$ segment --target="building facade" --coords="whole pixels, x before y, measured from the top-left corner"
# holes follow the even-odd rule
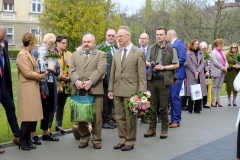
[[[40,30],[39,25],[38,16],[40,16],[42,12],[42,6],[43,0],[0,0],[0,24],[5,26],[7,29],[7,35],[6,39],[9,43],[9,49],[15,49],[19,50],[22,45],[22,35],[27,32],[30,32],[38,36],[39,41],[41,41]]]

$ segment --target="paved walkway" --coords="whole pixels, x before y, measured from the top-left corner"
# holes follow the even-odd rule
[[[96,150],[90,145],[84,149],[79,149],[78,147],[79,141],[74,139],[73,135],[70,134],[59,136],[60,140],[59,142],[43,142],[42,146],[37,146],[37,150],[25,151],[19,150],[17,146],[14,146],[5,148],[6,152],[4,154],[0,154],[0,160],[29,160],[27,159],[41,160],[45,159],[52,160],[71,160],[78,159],[101,160],[159,160],[206,160],[236,160],[236,141],[237,129],[235,125],[237,115],[240,104],[240,98],[239,96],[237,101],[238,107],[231,106],[227,106],[227,98],[222,98],[221,100],[224,107],[222,108],[203,109],[202,114],[190,114],[186,111],[183,111],[182,118],[181,127],[174,129],[169,128],[169,136],[166,140],[159,139],[160,129],[160,123],[157,128],[157,136],[152,138],[143,138],[143,134],[147,131],[148,127],[146,124],[138,125],[137,140],[134,150],[126,152],[119,150],[114,150],[112,147],[118,143],[118,138],[117,129],[109,130],[103,128],[102,140],[102,150]]]

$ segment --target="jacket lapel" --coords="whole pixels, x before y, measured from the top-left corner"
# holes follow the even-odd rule
[[[86,68],[86,67],[89,63],[94,57],[96,53],[95,48],[90,54],[88,58],[86,63],[84,64],[84,68]],[[83,59],[84,59],[84,58],[83,57]]]
[[[34,69],[35,67],[36,61],[32,54],[27,50],[26,49],[22,47],[22,49],[26,54],[27,52],[27,55],[31,61],[31,62],[33,66]]]
[[[123,65],[122,70],[123,70],[130,60],[134,55],[135,49],[134,45],[133,45],[129,52],[125,61]]]
[[[192,60],[193,60],[196,65],[198,65],[195,54],[193,53],[195,52],[191,52],[190,56]]]
[[[84,50],[82,50],[77,54],[78,56],[77,60],[78,59],[79,59],[82,66],[83,68],[84,66]]]

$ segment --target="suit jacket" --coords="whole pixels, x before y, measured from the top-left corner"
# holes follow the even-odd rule
[[[199,72],[199,77],[202,93],[203,96],[206,96],[207,94],[207,90],[205,81],[204,68],[204,53],[202,51],[198,51],[198,62],[195,55],[193,51],[188,51],[187,54],[186,70],[187,74],[186,85],[185,83],[187,89],[186,92],[186,96],[191,96],[190,87],[192,85],[196,84],[195,79],[195,73],[198,72]]]
[[[18,121],[37,121],[43,119],[43,115],[42,108],[41,98],[39,90],[39,80],[40,80],[45,77],[44,76],[43,74],[40,74],[34,71],[36,62],[35,58],[24,48],[23,47],[17,57],[16,61],[18,72],[18,110],[17,115]]]
[[[112,60],[113,56],[112,55],[111,50],[108,52],[106,52],[107,56],[107,65],[104,79],[103,80],[103,85],[108,86],[110,77],[111,68],[112,64]],[[107,45],[105,40],[104,42],[103,42],[96,47],[97,49]],[[115,49],[116,51],[118,48],[116,44],[115,43],[113,46]]]
[[[70,78],[72,83],[74,84],[78,80],[85,80],[85,81],[89,80],[92,82],[92,86],[89,91],[90,94],[97,95],[101,95],[104,93],[103,90],[103,82],[102,78],[106,70],[107,63],[106,58],[106,54],[103,52],[96,49],[93,49],[88,58],[86,63],[84,63],[84,59],[85,53],[84,55],[84,50],[77,51],[73,53],[71,58],[69,72]],[[74,85],[72,91],[72,95],[77,93],[77,89],[75,85]]]
[[[122,49],[117,50],[115,53],[113,58],[111,71],[109,85],[108,91],[112,91],[114,94],[114,96],[125,97],[129,97],[133,94],[137,92],[143,92],[147,91],[146,80],[146,64],[145,66],[146,61],[145,56],[145,52],[142,50],[133,45],[130,51],[129,52],[127,57],[123,65],[123,67],[121,67],[121,59]]]
[[[224,73],[224,66],[222,64],[222,59],[221,57],[216,49],[215,49],[210,53],[211,67],[211,73],[213,77],[220,77],[222,73],[223,71]],[[225,57],[226,65],[227,66],[228,66],[228,62],[227,61],[224,53],[223,52],[224,59]]]
[[[145,54],[146,60],[149,54],[150,46],[147,46],[147,48]],[[151,68],[147,66],[146,67],[146,76],[147,76]],[[141,46],[140,45],[136,46],[141,49]]]
[[[5,39],[4,41],[5,47],[3,48],[4,58],[4,85],[7,85],[8,90],[9,88],[9,93],[10,93],[12,100],[13,98],[13,94],[12,83],[11,70],[9,57],[8,52],[8,43]]]
[[[183,41],[182,41],[178,39],[176,39],[173,44],[172,44],[175,49],[176,49],[178,56],[179,64],[179,68],[176,69],[176,78],[179,79],[185,79],[186,77],[186,73],[184,63],[186,62],[187,56],[186,54],[187,50],[186,52],[186,47]]]

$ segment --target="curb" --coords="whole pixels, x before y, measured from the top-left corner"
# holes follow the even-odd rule
[[[16,146],[16,144],[11,141],[6,142],[0,143],[0,148],[4,148],[14,146]],[[52,134],[54,137],[61,136],[63,135],[59,132],[52,132]],[[66,129],[65,132],[66,130],[66,134],[64,134],[64,135],[72,133],[72,129]],[[39,140],[42,140],[42,135],[37,137],[39,137]]]

